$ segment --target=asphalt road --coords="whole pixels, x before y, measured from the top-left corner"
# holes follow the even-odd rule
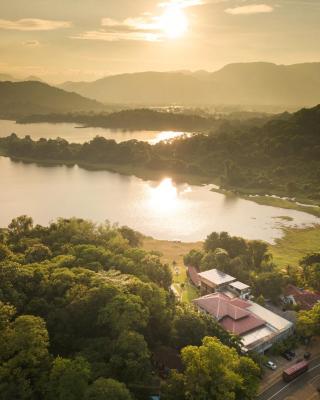
[[[309,362],[309,370],[305,373],[301,375],[291,382],[287,383],[281,380],[277,382],[257,397],[257,400],[270,400],[301,399],[306,400],[320,398],[320,394],[318,397],[315,388],[312,388],[310,395],[308,388],[312,382],[314,382],[320,375],[320,356]],[[302,398],[302,391],[306,391],[305,396],[304,394]],[[319,382],[320,385],[320,379]]]

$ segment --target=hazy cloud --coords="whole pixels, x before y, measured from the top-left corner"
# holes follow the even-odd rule
[[[12,30],[25,31],[46,31],[53,30],[70,27],[72,24],[68,21],[60,21],[48,20],[32,18],[25,19],[21,19],[13,21],[9,20],[0,19],[0,29]]]
[[[36,47],[40,46],[40,42],[37,40],[29,40],[31,41],[27,41],[23,42],[23,45],[29,47]]]
[[[250,5],[240,6],[232,8],[226,8],[225,12],[232,15],[246,15],[262,13],[270,13],[274,11],[274,7],[264,4],[254,4]]]
[[[164,7],[173,6],[180,8],[185,8],[197,6],[206,4],[208,2],[204,0],[169,0],[171,1],[163,2],[162,2],[158,4],[160,7]]]
[[[103,28],[99,30],[88,31],[72,37],[78,39],[94,40],[115,41],[125,40],[132,41],[157,41],[162,38],[163,34],[160,28],[158,18],[146,14],[142,16],[134,18],[128,18],[122,21],[115,20],[110,18],[102,18],[101,24]]]

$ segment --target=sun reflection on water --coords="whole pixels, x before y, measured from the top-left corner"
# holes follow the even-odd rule
[[[161,212],[162,213],[171,213],[177,211],[178,208],[181,207],[181,203],[178,197],[178,192],[177,187],[173,183],[171,178],[166,178],[161,181],[159,185],[155,187],[149,187],[149,203],[150,207],[157,213]]]
[[[162,131],[153,139],[149,140],[149,143],[152,144],[156,144],[162,141],[168,141],[184,135],[189,137],[190,135],[190,133],[183,132],[169,131]]]

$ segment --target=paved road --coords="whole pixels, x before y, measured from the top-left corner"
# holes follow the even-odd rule
[[[309,370],[305,373],[300,376],[290,383],[286,383],[281,380],[277,382],[257,397],[258,400],[275,400],[296,399],[300,399],[307,400],[315,398],[320,397],[315,394],[316,390],[312,388],[312,392],[311,397],[309,392],[307,390],[308,384],[314,382],[320,374],[320,356],[310,361],[309,366]],[[306,390],[306,394],[301,398],[301,393],[297,393]]]

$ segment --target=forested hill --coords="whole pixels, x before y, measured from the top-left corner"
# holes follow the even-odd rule
[[[0,82],[0,117],[7,118],[11,117],[13,118],[36,113],[66,112],[79,111],[100,111],[105,109],[105,106],[93,100],[87,99],[75,93],[71,93],[48,85],[44,83],[32,81],[24,82]]]
[[[181,130],[190,132],[205,131],[213,128],[219,123],[214,116],[203,116],[191,114],[185,114],[165,112],[161,112],[149,109],[135,109],[133,110],[124,110],[112,113],[88,114],[79,113],[30,115],[17,120],[18,123],[29,123],[50,122],[54,123],[65,122],[72,122],[82,124],[85,126],[96,127],[135,130]]]
[[[18,119],[17,122],[22,124],[47,122],[52,123],[70,122],[82,124],[87,127],[95,127],[110,128],[132,130],[157,130],[196,132],[216,131],[220,127],[226,124],[237,126],[239,121],[250,126],[260,126],[267,120],[274,117],[272,115],[257,113],[236,113],[224,116],[222,119],[215,116],[204,113],[198,114],[194,111],[180,113],[176,112],[160,111],[152,109],[141,108],[139,109],[125,110],[109,113],[74,113],[52,114],[41,114],[29,115]]]
[[[309,63],[289,65],[279,65],[263,62],[255,62],[253,63],[244,63],[230,64],[215,72],[210,73],[205,71],[192,73],[187,71],[169,72],[144,72],[111,76],[106,77],[93,82],[67,82],[61,85],[63,89],[76,92],[87,97],[104,102],[146,105],[156,104],[211,105],[238,105],[255,107],[260,106],[292,106],[296,107],[311,106],[317,103],[320,97],[320,63]]]
[[[247,121],[233,125],[223,125],[212,135],[198,134],[189,138],[179,138],[168,143],[161,142],[153,146],[145,142],[131,141],[118,144],[114,141],[98,137],[86,144],[70,144],[63,140],[40,140],[36,142],[29,138],[21,139],[14,135],[0,140],[1,151],[13,157],[47,161],[76,162],[83,165],[93,165],[99,168],[116,168],[125,165],[128,173],[134,173],[136,167],[158,172],[190,174],[205,177],[207,181],[219,179],[223,188],[253,193],[270,193],[282,195],[296,196],[300,199],[320,200],[320,106],[309,109],[304,109],[292,114],[283,114],[267,122],[261,127],[248,125]]]

